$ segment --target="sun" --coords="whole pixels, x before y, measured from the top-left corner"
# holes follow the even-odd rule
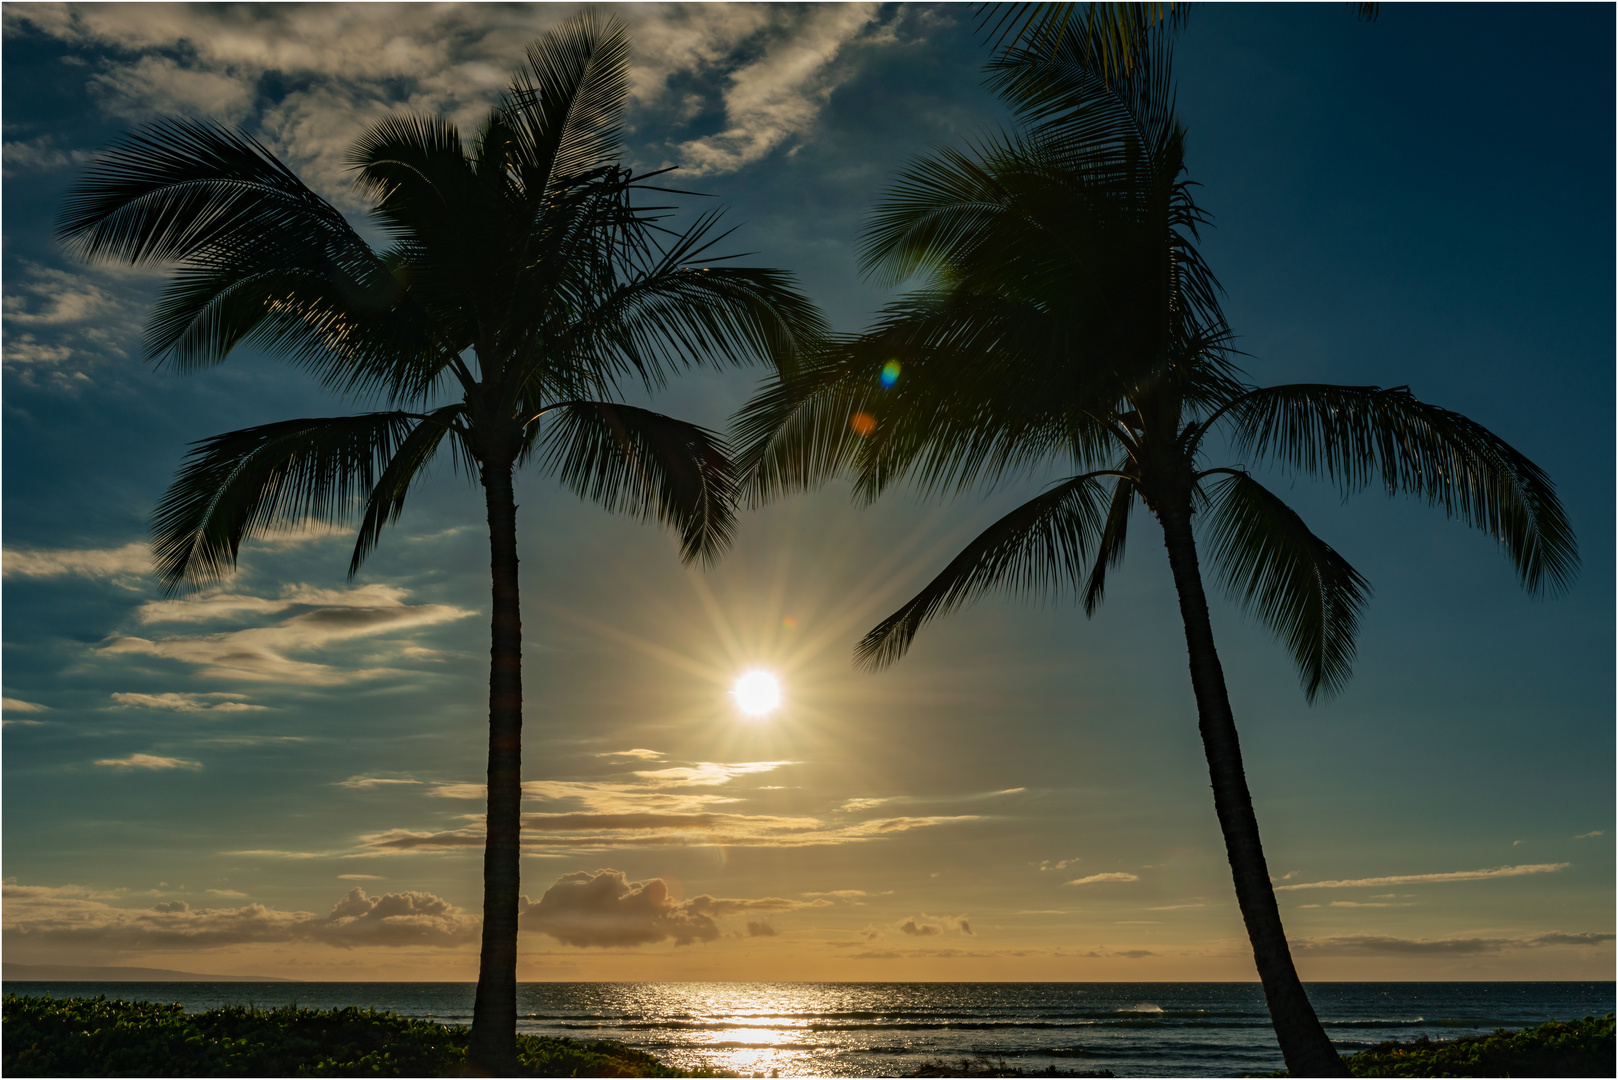
[[[776,677],[767,671],[753,670],[745,673],[737,680],[731,693],[739,709],[748,716],[761,717],[770,713],[779,707],[781,699],[780,685]]]

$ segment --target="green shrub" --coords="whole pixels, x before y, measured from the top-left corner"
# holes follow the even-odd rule
[[[470,1030],[358,1008],[319,1010],[291,1006],[269,1010],[232,1006],[189,1015],[177,1004],[7,994],[3,1002],[3,1073],[8,1076],[456,1076],[462,1073]],[[693,1075],[667,1068],[650,1055],[615,1042],[574,1040],[518,1035],[519,1060],[524,1071],[535,1076],[621,1077],[668,1077]]]
[[[1552,1021],[1521,1031],[1500,1029],[1489,1035],[1437,1041],[1424,1037],[1408,1041],[1389,1041],[1343,1059],[1353,1077],[1611,1077],[1618,1074],[1618,1065],[1615,1061],[1614,1013],[1572,1021]],[[1267,1075],[1285,1077],[1291,1074],[1280,1072]]]
[[[1618,1074],[1615,1068],[1614,1013],[1599,1017],[1588,1017],[1574,1021],[1551,1021],[1533,1028],[1514,1032],[1502,1029],[1490,1035],[1441,1041],[1424,1039],[1385,1043],[1345,1059],[1353,1076],[1368,1077],[1610,1077]]]

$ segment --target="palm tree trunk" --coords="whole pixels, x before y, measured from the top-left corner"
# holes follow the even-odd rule
[[[1329,1077],[1349,1075],[1314,1013],[1295,970],[1270,881],[1241,758],[1239,743],[1220,662],[1215,648],[1186,499],[1184,506],[1163,507],[1159,512],[1186,633],[1192,681],[1199,714],[1199,726],[1238,901],[1250,940],[1277,1038],[1289,1071],[1295,1076]]]
[[[521,734],[522,724],[521,629],[512,462],[484,462],[482,472],[490,537],[492,590],[489,745],[487,779],[487,828],[484,867],[484,904],[480,966],[468,1063],[479,1075],[508,1076],[515,1074],[516,974],[520,878]]]

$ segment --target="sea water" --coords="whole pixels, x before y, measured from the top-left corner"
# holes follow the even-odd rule
[[[1110,1071],[1119,1076],[1241,1076],[1284,1067],[1257,983],[531,983],[519,985],[519,1031],[583,1039],[612,1039],[648,1051],[672,1066],[794,1076],[902,1076],[933,1060],[987,1059],[1028,1071]],[[1608,982],[1373,982],[1308,984],[1309,997],[1339,1051],[1348,1054],[1390,1039],[1451,1038],[1613,1011],[1615,984]],[[475,986],[466,983],[298,982],[256,983],[88,983],[7,981],[5,992],[180,1002],[189,1012],[231,1004],[371,1007],[448,1024],[470,1023]]]

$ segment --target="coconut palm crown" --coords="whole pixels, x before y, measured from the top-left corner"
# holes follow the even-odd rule
[[[921,276],[923,286],[887,306],[867,333],[838,339],[802,369],[769,382],[736,419],[746,484],[755,501],[813,488],[838,474],[852,476],[856,498],[870,500],[906,478],[933,492],[992,486],[1056,468],[1070,473],[988,527],[917,594],[857,643],[856,663],[876,669],[899,660],[924,624],[991,590],[1074,594],[1092,614],[1125,550],[1134,506],[1142,502],[1161,526],[1184,625],[1199,725],[1238,897],[1282,1051],[1293,1075],[1346,1075],[1296,975],[1266,867],[1202,583],[1202,558],[1231,598],[1271,629],[1294,658],[1308,699],[1338,691],[1349,677],[1368,581],[1246,467],[1266,464],[1332,481],[1347,493],[1372,485],[1416,497],[1496,538],[1530,592],[1564,587],[1578,568],[1574,536],[1549,479],[1534,463],[1481,425],[1394,388],[1313,384],[1253,387],[1235,366],[1218,284],[1198,250],[1198,229],[1207,223],[1185,173],[1185,131],[1176,119],[1167,45],[1161,27],[1126,72],[1109,76],[1105,46],[1080,28],[1036,52],[1012,47],[991,64],[991,81],[1021,115],[1020,131],[986,137],[968,150],[942,148],[906,167],[874,211],[864,239],[863,269],[886,284]]]
[[[218,579],[233,568],[242,542],[286,522],[359,520],[349,574],[356,572],[440,453],[484,490],[491,545],[492,591],[488,800],[482,952],[471,1054],[476,1070],[509,1075],[514,1070],[522,693],[514,469],[531,465],[610,510],[662,521],[678,534],[684,561],[710,561],[732,537],[736,478],[720,435],[622,401],[622,389],[654,390],[685,367],[766,361],[786,366],[823,330],[819,315],[784,272],[732,266],[714,255],[717,214],[707,213],[681,232],[665,226],[668,208],[644,204],[648,178],[618,164],[620,122],[629,89],[627,36],[619,23],[584,12],[534,42],[505,96],[469,142],[446,119],[399,114],[374,123],[351,148],[352,175],[388,242],[377,251],[328,203],[251,136],[204,120],[170,119],[137,130],[92,163],[61,209],[59,236],[86,259],[178,266],[150,318],[145,346],[154,363],[184,372],[216,365],[244,343],[287,357],[335,391],[384,403],[386,411],[282,421],[215,436],[195,444],[153,516],[153,546],[159,577],[170,590]]]

